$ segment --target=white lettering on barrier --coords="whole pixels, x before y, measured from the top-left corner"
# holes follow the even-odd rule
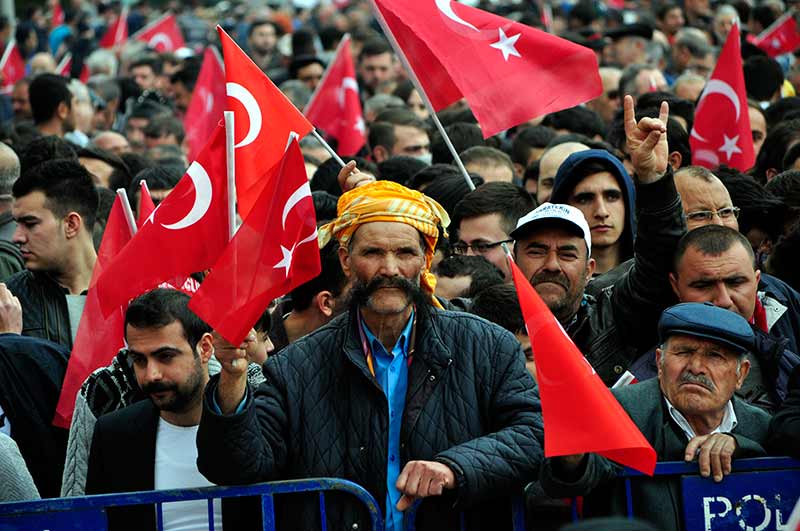
[[[723,517],[728,514],[732,508],[732,504],[728,498],[719,496],[720,497],[704,497],[703,500],[705,531],[712,531],[712,525],[711,523],[712,519],[719,517]],[[710,504],[714,502],[721,503],[724,505],[724,510],[720,512],[711,513],[710,508]]]
[[[739,518],[739,527],[745,531],[762,531],[767,528],[771,520],[771,512],[767,505],[766,501],[763,497],[754,494],[754,495],[745,495],[736,506],[736,514]],[[762,521],[759,525],[754,527],[747,525],[741,515],[743,505],[752,500],[754,500],[762,505],[764,512],[764,517]]]

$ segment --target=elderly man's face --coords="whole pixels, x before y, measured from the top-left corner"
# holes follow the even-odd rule
[[[745,359],[739,365],[739,357],[732,349],[711,340],[685,335],[672,335],[662,347],[656,350],[658,366],[658,374],[661,390],[673,406],[685,416],[715,416],[721,412],[736,390],[741,387],[749,371],[750,363]]]
[[[379,315],[388,316],[402,313],[409,308],[419,290],[421,274],[425,266],[425,255],[418,230],[408,224],[397,222],[371,222],[363,225],[356,230],[349,245],[339,247],[340,262],[345,275],[353,281],[354,299],[366,310]]]
[[[684,212],[687,222],[687,229],[690,231],[699,227],[712,224],[726,226],[734,230],[739,231],[738,220],[734,214],[729,214],[733,206],[730,195],[722,182],[716,177],[709,182],[680,171],[676,176],[675,181],[676,187],[681,199]],[[712,213],[711,218],[706,217],[708,212]]]
[[[749,320],[754,312],[758,285],[760,278],[760,271],[754,269],[752,255],[737,241],[729,249],[716,256],[706,254],[692,245],[686,250],[677,267],[677,274],[671,273],[670,279],[674,292],[682,302],[710,302],[716,306],[732,311]]]
[[[520,269],[551,311],[560,321],[564,322],[573,316],[578,310],[586,284],[593,274],[595,267],[595,261],[587,257],[587,248],[583,238],[562,227],[551,226],[536,229],[528,235],[517,240],[515,248],[515,260]]]

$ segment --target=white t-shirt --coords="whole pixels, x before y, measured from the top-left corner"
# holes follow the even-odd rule
[[[197,455],[196,437],[198,426],[185,427],[172,425],[160,417],[157,431],[155,469],[155,490],[178,489],[214,486],[198,470],[196,465]],[[208,519],[208,505],[206,500],[166,503],[162,504],[164,531],[205,531],[209,530]],[[214,502],[214,530],[222,530],[221,500],[217,498]]]

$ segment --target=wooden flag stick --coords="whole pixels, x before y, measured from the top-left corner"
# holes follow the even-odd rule
[[[322,145],[329,153],[340,166],[344,167],[346,164],[336,152],[324,139],[316,130],[317,129],[312,129],[311,133]]]
[[[235,168],[235,150],[234,111],[224,111],[224,116],[226,140],[226,158],[227,180],[228,210],[229,236],[230,241],[235,234],[237,229],[236,210],[236,191]]]

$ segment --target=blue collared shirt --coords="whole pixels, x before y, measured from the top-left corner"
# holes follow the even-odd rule
[[[387,531],[403,531],[403,513],[395,508],[401,496],[395,484],[401,471],[400,446],[400,437],[408,380],[408,356],[414,317],[413,312],[390,354],[369,329],[364,321],[360,320],[362,328],[371,350],[376,380],[384,391],[388,404],[389,422],[387,472],[387,488],[385,522]]]

